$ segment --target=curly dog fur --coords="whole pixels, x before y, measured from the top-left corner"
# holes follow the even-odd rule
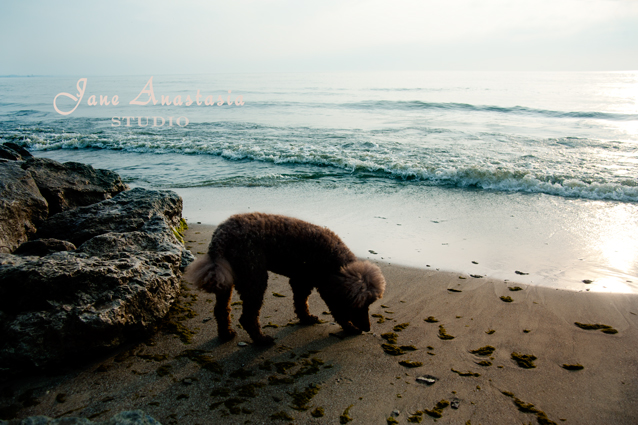
[[[310,314],[308,307],[308,298],[315,287],[327,305],[337,323],[348,333],[354,334],[370,330],[368,311],[369,305],[384,295],[385,280],[379,268],[368,262],[358,261],[354,255],[334,232],[301,220],[284,216],[259,213],[234,215],[218,226],[212,237],[207,254],[200,256],[186,269],[185,278],[202,289],[216,294],[216,304],[214,309],[220,340],[230,340],[236,335],[230,324],[230,302],[234,286],[242,299],[243,309],[240,322],[256,344],[271,344],[275,339],[262,333],[259,318],[267,285],[268,271],[287,276],[292,289],[295,311],[302,324],[318,323],[318,318]]]

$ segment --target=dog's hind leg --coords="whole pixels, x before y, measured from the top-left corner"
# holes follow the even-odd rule
[[[227,341],[231,340],[236,336],[236,332],[232,329],[230,319],[230,303],[232,295],[232,285],[229,289],[216,292],[216,304],[214,308],[214,315],[216,319],[218,327],[218,335],[220,340]]]
[[[240,285],[246,282],[237,281],[237,286],[242,286],[242,288],[251,288],[247,291],[245,290],[239,293],[242,299],[242,314],[239,321],[242,326],[251,337],[255,344],[262,345],[270,345],[274,343],[274,338],[262,333],[259,317],[267,285],[268,276],[267,272],[263,272],[263,276],[250,278],[250,285]]]
[[[312,291],[313,287],[302,283],[298,280],[294,278],[290,278],[289,282],[293,291],[294,309],[302,325],[310,325],[319,323],[318,317],[310,314],[308,303],[308,299]]]

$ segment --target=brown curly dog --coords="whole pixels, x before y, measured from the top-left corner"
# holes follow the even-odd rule
[[[334,232],[298,219],[284,216],[259,213],[235,214],[218,226],[212,237],[207,254],[200,256],[186,269],[185,278],[202,289],[216,294],[216,304],[214,310],[220,340],[231,340],[236,334],[230,323],[230,302],[234,286],[242,299],[243,310],[239,321],[256,344],[272,344],[275,339],[262,333],[259,316],[267,286],[268,270],[288,277],[293,293],[295,312],[303,325],[318,323],[318,318],[310,314],[308,307],[308,298],[315,287],[336,321],[346,333],[354,334],[370,330],[368,311],[369,305],[384,295],[385,281],[380,268],[368,262],[358,261],[354,255]]]

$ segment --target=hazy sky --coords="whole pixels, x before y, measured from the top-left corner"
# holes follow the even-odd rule
[[[252,72],[404,70],[638,70],[638,0],[420,0],[406,1],[346,0],[294,1],[290,0],[162,1],[58,1],[0,0],[0,74],[74,75],[187,74],[226,72]]]

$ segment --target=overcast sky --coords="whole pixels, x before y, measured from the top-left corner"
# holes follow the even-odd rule
[[[58,1],[0,0],[0,74],[71,75],[135,75],[190,74],[226,72],[285,72],[395,70],[583,70],[638,70],[638,0],[398,0],[318,0],[154,1]]]

